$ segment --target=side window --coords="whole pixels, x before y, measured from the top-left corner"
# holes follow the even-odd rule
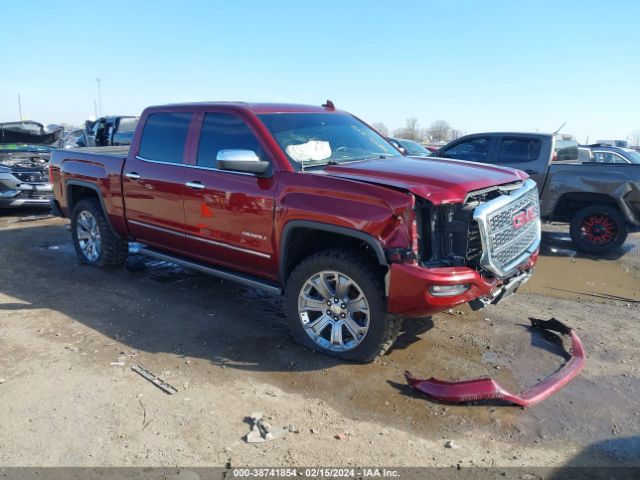
[[[490,143],[490,137],[479,137],[468,141],[455,145],[444,152],[444,157],[477,162],[486,162]]]
[[[537,160],[540,154],[541,146],[541,139],[517,138],[510,138],[506,137],[502,139],[498,161],[501,163],[508,163],[529,162]]]
[[[138,122],[138,118],[122,118],[119,123],[117,131],[120,132],[125,132],[134,131],[136,126]]]
[[[139,156],[145,159],[169,163],[182,164],[186,140],[192,116],[192,113],[183,113],[179,112],[171,113],[157,113],[149,115],[144,126],[140,143]]]
[[[620,155],[616,153],[612,153],[613,161],[612,163],[629,163],[625,158]]]
[[[250,150],[256,153],[259,158],[263,160],[267,160],[266,156],[258,140],[249,127],[243,120],[233,115],[225,113],[206,113],[204,120],[199,145],[197,160],[197,165],[204,167],[215,168],[218,151],[230,149]]]
[[[594,161],[598,163],[628,163],[624,158],[616,153],[612,152],[607,152],[601,151],[599,152],[594,152]]]

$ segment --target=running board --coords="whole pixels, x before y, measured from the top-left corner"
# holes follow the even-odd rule
[[[232,281],[247,286],[264,290],[272,294],[282,295],[282,289],[277,283],[264,280],[248,275],[231,271],[218,267],[214,267],[178,256],[167,254],[144,246],[140,246],[134,250],[138,253],[152,257],[161,260],[174,263],[184,267],[226,280]]]

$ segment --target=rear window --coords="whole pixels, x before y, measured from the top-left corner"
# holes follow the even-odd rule
[[[139,152],[139,156],[144,159],[169,163],[179,164],[183,162],[183,155],[190,122],[192,117],[192,113],[184,113],[180,112],[168,113],[157,113],[149,115],[146,121],[142,135]]]
[[[523,138],[509,138],[507,137],[502,139],[499,158],[499,162],[506,163],[531,162],[537,160],[540,154],[541,146],[541,139]]]
[[[568,139],[556,139],[555,149],[554,160],[559,161],[578,161],[579,155],[578,144],[576,140]]]

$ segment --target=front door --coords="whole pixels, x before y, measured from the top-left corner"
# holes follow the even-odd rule
[[[278,278],[272,239],[274,215],[275,179],[272,166],[269,174],[262,176],[246,173],[224,171],[216,169],[216,158],[220,150],[251,150],[264,160],[270,160],[254,132],[242,118],[226,112],[208,112],[204,116],[197,149],[194,153],[193,164],[187,169],[184,193],[184,206],[187,240],[190,256],[254,275]]]
[[[182,112],[162,112],[149,115],[145,123],[138,152],[132,152],[126,161],[123,173],[123,188],[125,207],[129,229],[137,241],[181,253],[185,252],[185,225],[183,197],[186,170],[185,166],[187,138],[193,114]]]

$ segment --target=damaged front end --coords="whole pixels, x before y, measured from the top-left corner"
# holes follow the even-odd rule
[[[570,328],[554,318],[546,320],[530,318],[533,329],[553,331],[569,337],[571,341],[570,358],[564,366],[539,383],[520,394],[513,394],[501,386],[494,380],[488,377],[461,381],[444,381],[432,377],[428,379],[420,379],[415,377],[409,372],[405,372],[405,376],[410,386],[437,401],[445,403],[461,403],[490,400],[500,400],[509,402],[523,407],[527,407],[537,403],[558,391],[579,374],[585,363],[585,352],[581,341],[575,332]]]
[[[537,259],[541,235],[540,226],[538,192],[535,182],[526,180],[470,192],[462,203],[433,204],[423,198],[416,198],[414,210],[414,226],[411,237],[411,251],[402,256],[397,254],[390,263],[389,311],[411,317],[426,316],[463,303],[469,303],[472,309],[480,309],[489,304],[496,304],[516,292],[530,277]],[[414,260],[407,263],[406,258]]]
[[[63,131],[62,127],[47,129],[37,122],[12,122],[0,124],[0,208],[28,206],[37,206],[48,207],[53,194],[52,186],[49,181],[47,169],[51,151],[60,146],[60,141]]]

